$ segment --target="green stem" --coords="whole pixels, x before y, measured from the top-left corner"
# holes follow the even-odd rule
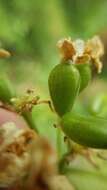
[[[27,122],[30,127],[31,128],[35,130],[37,132],[38,131],[35,123],[32,117],[32,113],[30,112],[26,112],[28,111],[25,112],[24,111],[22,115]]]
[[[61,159],[62,151],[62,138],[61,129],[59,128],[57,128],[57,142],[56,140],[57,144],[57,154],[59,159]]]

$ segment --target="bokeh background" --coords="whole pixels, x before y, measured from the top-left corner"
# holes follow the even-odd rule
[[[12,55],[11,58],[4,60],[0,61],[0,73],[6,73],[13,83],[16,89],[19,94],[24,92],[26,88],[34,87],[37,91],[37,94],[41,96],[41,98],[46,99],[49,97],[48,88],[48,77],[49,73],[53,66],[59,62],[60,58],[59,53],[56,46],[57,41],[62,38],[71,36],[72,39],[80,38],[87,39],[92,37],[95,35],[99,35],[104,43],[105,49],[105,54],[103,58],[103,63],[104,65],[102,74],[93,80],[93,84],[89,85],[88,89],[83,92],[80,98],[85,100],[80,102],[84,103],[86,98],[86,103],[89,96],[96,96],[98,93],[106,91],[106,75],[107,43],[107,0],[53,0],[51,1],[47,0],[43,1],[39,0],[9,0],[0,0],[0,46],[10,51]],[[50,113],[45,106],[41,106],[41,111],[38,111],[36,121],[40,114],[40,118],[42,113]],[[42,117],[40,120],[40,125],[42,125],[46,119],[46,117]],[[48,126],[47,121],[46,122],[46,126]]]
[[[81,38],[86,39],[91,37],[94,35],[100,35],[105,45],[105,53],[106,51],[107,35],[107,0],[52,0],[53,1],[45,0],[45,2],[39,0],[9,0],[0,0],[0,46],[5,48],[9,50],[12,54],[11,58],[0,63],[0,70],[4,72],[8,72],[9,76],[13,79],[13,82],[21,83],[22,84],[26,79],[29,83],[33,81],[36,86],[44,85],[41,88],[48,85],[44,84],[47,80],[47,75],[52,66],[59,61],[59,57],[58,52],[56,46],[57,41],[62,38],[70,36],[74,39],[77,38]],[[102,77],[106,72],[104,67]],[[106,52],[105,56],[106,57]]]
[[[86,90],[79,97],[74,107],[74,110],[85,114],[96,111],[96,105],[99,106],[100,99],[103,95],[103,104],[107,105],[107,32],[107,0],[32,0],[0,0],[0,46],[10,51],[12,55],[9,59],[4,60],[0,60],[0,73],[6,73],[12,82],[17,91],[18,95],[22,93],[28,88],[34,88],[37,90],[37,94],[40,95],[41,99],[49,99],[48,84],[48,75],[53,66],[58,63],[60,59],[56,44],[59,39],[71,36],[72,39],[79,38],[88,39],[95,35],[99,35],[104,43],[105,49],[105,53],[103,60],[104,65],[102,74],[94,77],[92,82]],[[102,169],[97,172],[84,158],[82,160],[73,164],[72,169],[69,176],[76,188],[80,190],[88,190],[92,189],[103,190],[107,190],[107,161],[103,162],[98,160]],[[53,144],[59,146],[59,135],[58,130],[53,127],[53,125],[56,121],[56,117],[45,104],[34,108],[33,115],[34,120],[41,135],[48,137]],[[64,145],[63,141],[58,150],[61,149],[61,156],[65,151]],[[102,113],[107,119],[107,106],[102,109]],[[95,100],[94,108],[89,105]],[[87,184],[90,182],[89,187]]]

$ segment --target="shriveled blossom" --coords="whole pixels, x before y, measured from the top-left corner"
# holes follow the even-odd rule
[[[23,96],[12,98],[11,101],[13,104],[16,110],[20,113],[22,113],[24,111],[31,111],[34,105],[37,105],[40,98],[36,93],[35,90],[27,90],[27,91]]]
[[[56,155],[54,150],[50,144],[49,145],[48,141],[43,138],[38,136],[35,131],[28,128],[19,128],[12,122],[8,122],[1,126],[0,127],[0,188],[5,187],[12,188],[16,186],[18,186],[18,190],[25,189],[23,188],[30,190],[34,189],[36,190],[40,189],[42,190],[46,188],[42,188],[42,184],[44,184],[44,187],[47,186],[48,181],[47,183],[48,178],[46,177],[56,174]]]
[[[18,128],[14,123],[10,122],[9,122],[7,123],[6,123],[1,126],[0,127],[0,187],[7,187],[19,180],[26,175],[29,163],[29,155],[27,151],[31,141],[35,138],[36,138],[36,133],[28,128]]]
[[[11,101],[15,109],[16,111],[17,109],[17,112],[21,114],[22,113],[28,111],[26,112],[31,112],[34,106],[40,104],[47,104],[51,110],[52,112],[53,110],[53,106],[52,108],[51,101],[49,100],[41,100],[40,97],[39,97],[34,89],[28,89],[25,93],[25,94],[19,97],[15,97],[11,99]]]
[[[7,58],[11,56],[10,52],[8,52],[8,51],[1,48],[0,49],[0,58]]]
[[[88,62],[92,63],[96,66],[98,73],[100,73],[102,69],[102,62],[100,60],[101,57],[104,53],[104,48],[102,43],[99,37],[98,36],[94,36],[93,38],[86,41],[86,42],[80,39],[78,39],[74,41],[71,40],[71,38],[66,38],[59,41],[58,44],[57,44],[62,56],[62,59],[66,60],[70,60],[75,64],[83,63],[84,62]]]

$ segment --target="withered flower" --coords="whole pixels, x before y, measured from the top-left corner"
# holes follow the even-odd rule
[[[7,58],[11,56],[10,52],[7,51],[7,50],[0,48],[0,58]]]
[[[38,136],[35,131],[28,128],[18,128],[14,123],[10,122],[8,122],[1,126],[0,127],[0,188],[4,187],[14,189],[14,187],[18,190],[24,189],[29,190],[48,190],[48,178],[56,174],[57,173],[56,160],[56,155],[54,150],[50,144],[47,140],[43,138]]]
[[[19,180],[26,175],[29,163],[29,154],[27,151],[31,141],[35,138],[36,138],[36,133],[32,130],[25,128],[18,128],[14,123],[10,122],[6,123],[1,126],[0,127],[0,187],[7,187]]]
[[[75,40],[77,41],[72,41],[71,38],[65,39],[60,40],[57,45],[61,53],[63,61],[64,60],[71,60],[73,64],[78,64],[82,63],[87,62],[93,63],[96,67],[99,74],[100,73],[102,69],[102,62],[100,60],[101,57],[104,53],[104,48],[102,43],[99,37],[97,36],[96,36],[91,39],[86,41],[86,42],[80,39]]]

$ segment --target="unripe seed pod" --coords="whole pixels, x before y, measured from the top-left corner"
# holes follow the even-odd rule
[[[86,63],[79,63],[81,64],[76,64],[76,66],[79,71],[81,77],[80,88],[80,92],[88,85],[91,80],[91,73],[92,75],[91,71],[90,64]]]
[[[0,101],[5,102],[3,103],[8,103],[12,102],[10,101],[12,97],[15,97],[15,92],[11,85],[10,80],[9,82],[8,78],[5,77],[7,76],[1,76],[0,79]]]
[[[82,116],[77,114],[71,113],[67,113],[62,117],[61,124],[62,129],[67,136],[72,140],[81,145],[87,146],[87,147],[103,149],[107,149],[107,120],[104,119],[99,117],[89,116]]]
[[[49,84],[49,88],[50,94],[55,110],[59,116],[61,116],[72,109],[72,107],[75,101],[75,99],[79,91],[80,85],[80,75],[76,67],[71,63],[67,61],[68,62],[61,63],[54,67],[54,68],[51,72],[49,76],[49,81],[48,79]]]

